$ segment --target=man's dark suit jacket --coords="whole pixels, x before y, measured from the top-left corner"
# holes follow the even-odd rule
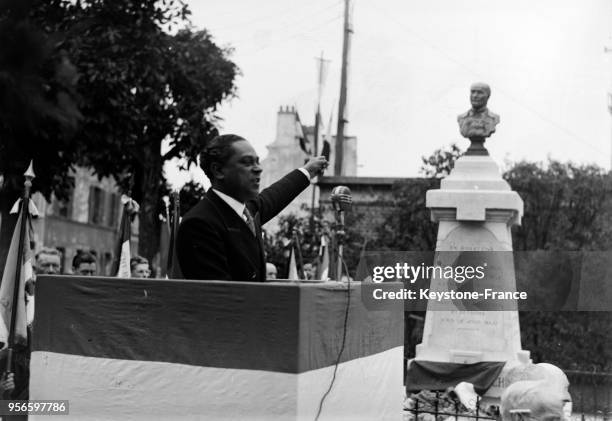
[[[265,261],[261,225],[275,216],[309,185],[309,179],[299,170],[294,170],[277,182],[262,191],[257,198],[246,203],[246,205],[253,216],[256,228],[255,237],[243,219],[210,188],[204,198],[184,216],[178,230],[176,245],[176,254],[180,269],[173,270],[173,278],[209,280],[228,280],[261,282],[265,281]]]

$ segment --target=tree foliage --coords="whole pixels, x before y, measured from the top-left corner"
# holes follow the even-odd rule
[[[179,193],[180,207],[180,216],[182,217],[202,199],[206,193],[205,188],[199,183],[193,180],[189,180],[181,189]]]
[[[505,172],[504,177],[524,201],[524,214],[521,226],[514,229],[513,242],[515,250],[601,250],[608,249],[612,243],[612,234],[609,221],[612,216],[612,177],[595,165],[578,165],[553,161],[546,163],[518,162]]]
[[[63,38],[61,33],[41,27],[31,15],[34,1],[18,0],[4,0],[0,5],[0,177],[0,210],[3,223],[0,235],[0,269],[4,262],[16,218],[9,218],[8,211],[23,189],[23,175],[30,161],[34,160],[34,169],[37,176],[34,181],[33,190],[42,192],[48,200],[52,192],[62,198],[71,186],[67,176],[78,155],[77,143],[74,135],[80,115],[76,105],[78,97],[76,89],[77,73],[69,58],[59,46]],[[54,8],[49,3],[38,4],[50,12]]]
[[[399,182],[395,183],[393,187],[393,202],[392,206],[394,210],[376,230],[376,239],[372,245],[375,250],[404,250],[408,251],[427,250],[435,250],[437,227],[430,219],[430,212],[425,205],[426,192],[431,189],[439,188],[439,179],[433,178],[423,178]]]
[[[229,58],[231,50],[217,47],[208,31],[194,31],[189,27],[187,6],[182,0],[135,0],[131,1],[87,0],[72,2],[52,0],[57,6],[55,14],[36,14],[40,24],[51,30],[67,34],[62,47],[79,72],[77,89],[81,96],[79,107],[84,117],[78,134],[81,148],[78,163],[94,167],[99,176],[111,176],[141,204],[139,253],[151,259],[159,248],[159,214],[164,186],[163,163],[169,159],[182,158],[192,163],[201,149],[217,132],[216,125],[218,118],[215,112],[220,103],[235,94],[234,82],[238,69]],[[162,156],[162,144],[165,140],[169,148]]]
[[[437,225],[430,220],[430,212],[425,203],[426,192],[431,189],[437,189],[440,185],[440,178],[448,175],[454,166],[455,161],[461,156],[462,152],[455,144],[451,144],[449,147],[435,150],[429,157],[422,157],[423,165],[420,169],[425,178],[418,178],[397,182],[393,187],[393,202],[392,206],[394,210],[376,230],[377,238],[373,245],[378,250],[389,250],[426,251],[435,249],[437,237]]]
[[[513,228],[513,244],[515,250],[548,250],[571,251],[609,250],[612,243],[612,234],[609,221],[612,217],[612,178],[600,168],[593,165],[578,165],[551,161],[547,163],[518,162],[504,173],[504,177],[524,201],[524,214],[521,226]],[[553,312],[533,311],[520,313],[522,341],[523,347],[531,351],[534,361],[552,363],[566,369],[593,370],[612,370],[612,338],[609,327],[612,322],[612,314],[608,312]]]
[[[454,166],[455,162],[464,152],[454,143],[448,147],[435,150],[430,156],[421,158],[423,163],[421,167],[421,174],[426,178],[441,178],[449,175]]]

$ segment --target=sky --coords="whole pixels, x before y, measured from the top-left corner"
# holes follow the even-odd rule
[[[612,47],[612,1],[605,0],[351,0],[353,33],[350,55],[348,94],[348,134],[358,137],[358,176],[409,177],[419,175],[422,157],[455,142],[465,150],[470,142],[460,136],[456,116],[470,109],[469,86],[477,80],[488,83],[493,91],[487,107],[502,118],[496,132],[486,143],[491,155],[502,168],[518,160],[545,161],[549,158],[595,164],[610,169],[612,126],[606,95],[612,85],[612,53],[603,52],[606,45]],[[317,95],[318,58],[322,53],[329,63],[321,104],[323,121],[327,123],[333,111],[333,134],[335,130],[339,94],[344,0],[295,0],[189,0],[194,28],[209,30],[218,45],[233,48],[230,58],[240,67],[241,74],[237,80],[237,96],[220,107],[221,133],[237,133],[248,139],[263,159],[267,153],[266,146],[275,140],[276,114],[280,106],[296,106],[303,124],[313,124]],[[202,171],[194,169],[188,174],[179,174],[171,162],[165,169],[169,178],[176,188],[192,177],[205,182]]]

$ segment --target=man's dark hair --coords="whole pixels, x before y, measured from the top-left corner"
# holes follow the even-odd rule
[[[149,261],[145,258],[141,256],[137,255],[130,259],[130,269],[133,270],[137,265],[141,264],[145,264],[149,265]]]
[[[78,251],[76,255],[74,257],[72,263],[73,268],[76,269],[83,263],[87,263],[88,264],[93,263],[97,263],[97,259],[96,258],[91,252],[83,251]]]
[[[221,166],[225,165],[231,156],[232,154],[232,150],[231,146],[234,142],[247,140],[240,136],[233,134],[225,134],[214,137],[200,154],[200,165],[204,172],[211,182],[215,179],[212,173],[211,167],[213,163],[217,163]]]

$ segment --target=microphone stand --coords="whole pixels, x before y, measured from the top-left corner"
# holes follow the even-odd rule
[[[342,279],[342,271],[343,251],[345,235],[345,215],[343,210],[338,210],[337,213],[338,220],[338,224],[336,230],[336,238],[338,251],[337,256],[336,279],[339,283]]]
[[[334,208],[337,212],[337,222],[335,235],[338,253],[337,252],[336,274],[336,279],[339,283],[342,279],[343,253],[344,243],[346,235],[345,226],[345,211],[351,209],[352,199],[350,189],[345,186],[336,186],[331,193],[331,201]]]

